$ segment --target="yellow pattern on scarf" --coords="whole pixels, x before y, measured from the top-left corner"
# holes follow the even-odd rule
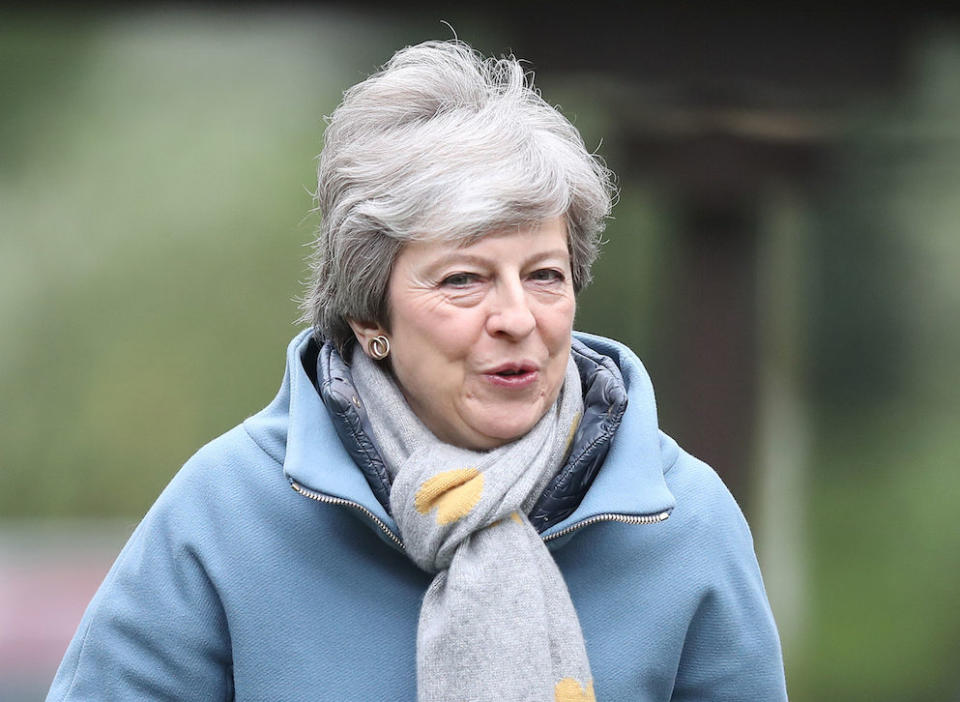
[[[575,678],[567,677],[560,680],[555,687],[555,702],[596,702],[593,686],[593,680],[589,681],[585,691],[580,684]]]
[[[453,522],[467,515],[481,499],[484,481],[483,474],[475,467],[450,470],[440,473],[425,481],[418,490],[415,496],[415,507],[419,513],[426,514],[436,507],[436,524],[443,525]]]

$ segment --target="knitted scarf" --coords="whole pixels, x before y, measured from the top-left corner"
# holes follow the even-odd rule
[[[527,515],[548,482],[561,468],[582,412],[581,382],[573,359],[568,364],[564,384],[557,402],[524,437],[487,452],[470,451],[441,442],[415,416],[392,377],[359,351],[353,354],[353,380],[367,411],[375,440],[393,481],[389,502],[409,557],[423,570],[436,574],[422,601],[417,637],[417,702],[594,702],[593,684],[579,621],[561,573]]]

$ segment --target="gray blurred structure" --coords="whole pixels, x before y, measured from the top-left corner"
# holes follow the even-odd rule
[[[831,149],[851,109],[869,100],[895,95],[903,87],[907,53],[917,32],[948,11],[925,9],[922,3],[823,8],[675,3],[634,6],[586,2],[572,9],[520,15],[512,35],[544,74],[568,73],[610,110],[617,168],[622,179],[653,179],[666,190],[681,223],[678,245],[680,264],[661,303],[672,328],[662,330],[665,347],[658,350],[660,361],[673,367],[666,375],[676,386],[659,384],[664,426],[677,428],[688,448],[715,466],[741,501],[749,504],[753,452],[762,347],[758,300],[762,203],[784,187],[801,200],[813,198],[831,159]]]

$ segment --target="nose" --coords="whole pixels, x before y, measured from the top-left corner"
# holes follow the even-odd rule
[[[492,301],[486,324],[488,333],[494,336],[506,336],[519,339],[525,337],[531,333],[536,326],[536,319],[530,306],[530,301],[520,279],[513,281],[500,281],[492,293]]]

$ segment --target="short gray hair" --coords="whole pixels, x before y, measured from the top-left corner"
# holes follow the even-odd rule
[[[599,157],[588,152],[578,131],[558,110],[544,101],[516,57],[484,58],[463,41],[430,41],[398,51],[379,71],[345,92],[342,104],[329,116],[318,167],[316,206],[322,217],[310,262],[313,277],[301,305],[303,321],[311,323],[318,338],[332,341],[343,353],[354,336],[347,319],[379,323],[389,329],[387,289],[395,258],[406,240],[470,240],[507,227],[533,225],[549,217],[564,216],[567,228],[574,288],[578,291],[587,284],[614,193],[613,176]]]

